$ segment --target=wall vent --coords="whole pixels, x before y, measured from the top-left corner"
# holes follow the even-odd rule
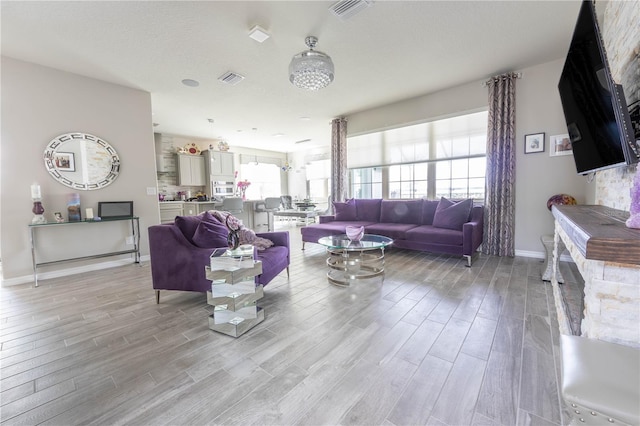
[[[245,77],[239,74],[229,71],[224,74],[218,78],[218,80],[226,84],[233,85],[235,85],[243,80]]]
[[[340,19],[345,20],[349,19],[366,8],[367,8],[373,5],[373,0],[342,0],[332,5],[329,9],[331,13],[332,13]]]

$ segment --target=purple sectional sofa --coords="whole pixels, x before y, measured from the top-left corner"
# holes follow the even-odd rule
[[[484,206],[474,205],[472,200],[452,201],[443,198],[439,201],[417,199],[413,200],[355,199],[340,203],[334,203],[334,215],[319,217],[319,223],[301,228],[303,247],[306,242],[317,243],[319,238],[330,235],[344,234],[346,225],[364,226],[366,233],[386,236],[394,239],[394,247],[463,256],[470,267],[477,254],[477,250],[483,240],[483,224]]]
[[[205,267],[210,264],[210,255],[214,248],[227,246],[227,228],[207,212],[196,216],[178,216],[173,224],[156,225],[148,227],[153,287],[156,291],[156,302],[159,303],[159,290],[195,291],[204,293],[211,288],[211,281],[205,278]],[[277,232],[258,233],[257,236],[271,240],[275,244],[265,250],[254,250],[254,258],[262,261],[263,274],[256,276],[255,283],[265,285],[286,268],[289,275],[290,253],[289,232]]]

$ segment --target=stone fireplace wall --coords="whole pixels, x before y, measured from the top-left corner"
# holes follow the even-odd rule
[[[600,5],[606,5],[603,21],[600,25],[614,82],[615,81],[623,86],[628,106],[640,99],[640,30],[638,24],[640,20],[640,8],[635,1],[610,1],[596,4],[596,9]],[[626,211],[630,211],[630,189],[637,169],[636,165],[631,167],[611,169],[596,173],[595,201],[599,205],[604,205]]]

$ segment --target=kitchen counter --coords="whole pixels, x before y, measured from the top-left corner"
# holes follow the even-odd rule
[[[197,215],[206,211],[220,209],[222,205],[222,201],[193,201],[168,200],[164,201],[159,201],[161,223],[172,223],[176,216],[184,216]],[[245,200],[243,206],[243,212],[236,215],[244,224],[247,228],[252,229],[257,232],[265,232],[269,227],[268,222],[268,216],[266,212],[259,212],[255,211],[255,207],[256,203],[263,203],[265,200]]]

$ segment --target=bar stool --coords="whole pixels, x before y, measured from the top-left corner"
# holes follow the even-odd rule
[[[274,212],[278,210],[280,205],[281,199],[278,197],[268,197],[262,202],[257,202],[255,206],[255,212],[263,212],[267,214],[267,228],[269,232],[273,231],[274,227]]]
[[[243,202],[242,198],[238,197],[228,197],[223,199],[223,203],[221,209],[221,210],[226,211],[236,216],[243,212]]]

